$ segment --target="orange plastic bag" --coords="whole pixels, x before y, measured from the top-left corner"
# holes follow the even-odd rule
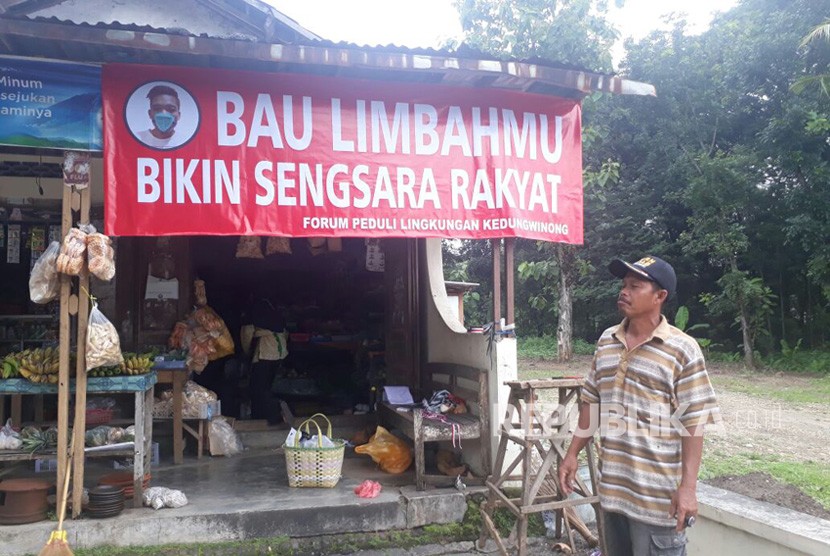
[[[378,465],[381,470],[391,474],[399,474],[405,472],[413,462],[412,450],[407,443],[391,433],[382,426],[378,426],[374,435],[370,438],[368,443],[355,447],[355,452],[361,454],[368,454]]]

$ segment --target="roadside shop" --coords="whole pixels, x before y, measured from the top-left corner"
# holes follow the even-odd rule
[[[230,37],[195,18],[191,32],[151,27],[133,12],[102,21],[92,14],[65,15],[59,2],[45,18],[23,13],[0,18],[4,86],[19,99],[5,117],[29,131],[0,137],[5,248],[0,323],[4,353],[50,347],[52,384],[0,407],[2,414],[36,422],[57,421],[57,484],[65,471],[71,384],[80,408],[100,385],[128,381],[115,376],[87,377],[85,356],[69,353],[86,342],[90,293],[115,329],[122,349],[140,360],[164,358],[135,390],[135,461],[150,466],[153,420],[144,409],[158,377],[176,367],[218,394],[223,416],[275,424],[285,417],[284,402],[294,416],[370,412],[383,385],[403,385],[415,392],[428,385],[427,364],[456,364],[482,370],[490,402],[475,411],[499,415],[507,394],[502,382],[515,378],[515,338],[513,334],[513,237],[580,244],[582,240],[582,176],[580,98],[592,91],[653,95],[651,86],[556,65],[498,61],[448,52],[331,44],[258,2],[222,2],[225,31],[241,18],[249,38]],[[471,239],[491,242],[493,253],[494,304],[490,334],[467,331],[448,297],[441,260],[441,239]],[[115,277],[101,281],[82,269],[75,278],[61,275],[59,303],[32,304],[27,286],[32,265],[52,240],[61,241],[79,224],[91,223],[111,241],[115,254]],[[74,501],[79,501],[83,482],[85,412],[75,411]],[[497,425],[492,418],[478,446],[464,447],[473,468],[491,452]],[[145,472],[136,464],[133,486],[141,488]],[[213,2],[194,2],[196,10],[218,9]]]

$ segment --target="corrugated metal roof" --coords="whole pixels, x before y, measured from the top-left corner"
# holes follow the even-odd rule
[[[58,59],[102,64],[112,62],[210,67],[274,72],[285,71],[395,81],[450,84],[459,86],[500,88],[540,94],[578,98],[595,90],[622,94],[655,95],[654,86],[548,61],[495,60],[466,46],[454,50],[414,49],[392,45],[368,46],[324,40],[303,28],[271,7],[257,0],[187,0],[214,14],[227,18],[241,17],[244,8],[263,9],[268,13],[256,12],[243,32],[228,32],[231,27],[217,23],[197,34],[195,23],[189,29],[181,27],[156,27],[141,23],[141,11],[121,11],[102,18],[100,11],[91,10],[98,15],[74,14],[72,22],[55,16],[44,17],[50,10],[59,13],[64,2],[46,2],[51,8],[26,12],[21,6],[43,6],[44,0],[24,0],[20,2],[5,0],[7,11],[0,14],[0,54]],[[114,18],[121,14],[140,21],[124,22]]]

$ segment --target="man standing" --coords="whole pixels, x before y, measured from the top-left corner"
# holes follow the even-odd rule
[[[696,484],[703,446],[703,427],[719,416],[714,394],[700,348],[695,340],[669,324],[662,314],[663,305],[675,292],[677,282],[674,269],[659,257],[647,256],[632,264],[616,258],[609,266],[610,272],[623,280],[617,304],[624,318],[620,324],[606,330],[598,341],[592,367],[583,385],[578,428],[558,471],[564,496],[570,494],[577,469],[577,455],[593,435],[599,418],[601,445],[599,493],[603,517],[607,556],[643,556],[653,554],[684,556],[686,552],[685,528],[692,524],[697,514]]]
[[[164,85],[156,85],[148,92],[147,97],[150,103],[148,114],[153,127],[138,133],[138,139],[148,146],[161,149],[166,149],[178,145],[172,143],[177,124],[180,118],[180,100],[177,93],[172,87]]]

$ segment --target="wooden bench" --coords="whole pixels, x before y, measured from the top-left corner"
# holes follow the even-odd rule
[[[463,365],[440,363],[427,363],[424,368],[426,375],[424,396],[416,397],[416,401],[430,396],[434,391],[447,390],[465,401],[468,412],[463,414],[445,414],[446,422],[424,417],[424,409],[418,408],[399,412],[396,407],[384,402],[379,403],[378,419],[380,424],[397,429],[414,441],[414,454],[417,490],[425,490],[427,484],[450,484],[454,478],[443,475],[426,473],[425,465],[424,446],[426,442],[453,441],[459,442],[471,439],[481,439],[482,470],[484,479],[490,473],[490,439],[488,381],[488,371]]]

